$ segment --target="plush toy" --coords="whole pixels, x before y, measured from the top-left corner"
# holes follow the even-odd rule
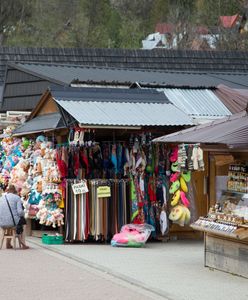
[[[40,143],[40,144],[44,142],[46,142],[46,137],[42,135],[41,135],[36,138],[36,142],[37,144]]]
[[[22,146],[25,150],[26,149],[29,147],[30,143],[30,141],[26,138],[22,138]]]
[[[6,127],[4,130],[3,128],[3,133],[6,135],[11,136],[13,131],[15,128],[14,126],[10,126]]]
[[[37,176],[42,174],[42,170],[41,157],[37,157],[36,162],[34,166],[34,175]]]
[[[27,199],[28,196],[31,190],[31,186],[29,185],[27,181],[23,183],[20,193],[20,195],[22,198],[23,199]]]
[[[28,161],[21,159],[18,163],[12,170],[10,176],[10,181],[16,188],[19,192],[21,190],[23,185],[27,178],[28,174],[27,172],[28,172],[29,165]]]
[[[48,211],[46,207],[42,206],[44,207],[41,207],[36,215],[36,218],[39,219],[39,223],[42,224],[46,224],[48,215]]]
[[[49,160],[53,160],[53,149],[49,148],[46,148],[45,151],[44,158]]]
[[[183,205],[178,205],[174,207],[173,207],[170,213],[169,218],[172,222],[181,226],[183,226],[189,223],[190,221],[191,215],[189,209]]]
[[[61,226],[64,225],[64,220],[63,222],[64,216],[61,209],[57,208],[57,209],[53,211],[53,215],[55,222],[56,225],[56,222],[59,228]]]

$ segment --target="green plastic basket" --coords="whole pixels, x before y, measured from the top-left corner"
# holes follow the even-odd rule
[[[57,235],[53,235],[43,234],[42,237],[42,243],[45,244],[63,244],[64,242],[63,236]]]

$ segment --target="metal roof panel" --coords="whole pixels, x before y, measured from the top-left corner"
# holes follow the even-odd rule
[[[55,98],[55,101],[80,123],[85,125],[120,126],[173,126],[192,125],[191,119],[184,113],[171,104],[155,103],[130,103],[110,102],[74,101]]]
[[[246,110],[241,112],[225,118],[204,124],[200,125],[174,133],[157,138],[152,141],[157,142],[166,142],[189,143],[205,143],[224,144],[228,145],[232,147],[248,147],[248,118]]]
[[[26,122],[14,130],[13,135],[18,136],[16,135],[21,135],[46,131],[51,130],[53,130],[59,128],[65,128],[65,126],[62,120],[61,114],[59,113],[49,113],[51,114],[41,115],[36,117]]]
[[[163,91],[169,100],[176,106],[180,109],[187,113],[188,115],[196,117],[201,117],[205,116],[208,117],[213,117],[211,116],[217,117],[231,115],[231,113],[218,97],[211,90],[203,89],[158,89],[159,91]]]

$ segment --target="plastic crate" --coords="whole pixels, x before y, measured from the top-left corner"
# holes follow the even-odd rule
[[[63,236],[59,235],[53,235],[43,234],[42,237],[42,243],[45,244],[62,244],[64,243],[64,239]]]

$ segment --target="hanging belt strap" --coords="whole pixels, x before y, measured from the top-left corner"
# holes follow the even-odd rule
[[[7,197],[5,194],[5,198],[6,200],[11,214],[14,226],[16,226],[16,225],[12,211]]]

